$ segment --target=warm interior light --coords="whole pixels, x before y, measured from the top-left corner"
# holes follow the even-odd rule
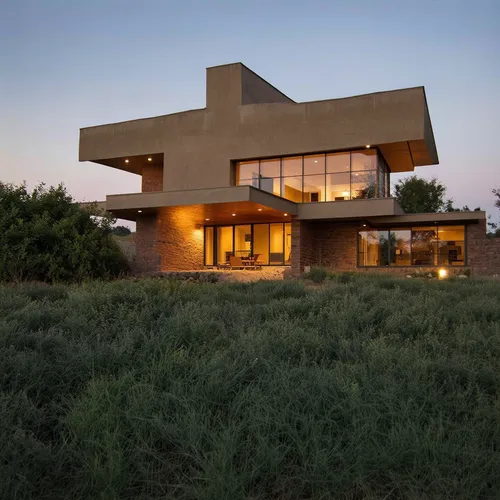
[[[125,159],[125,163],[129,163],[129,160],[127,159]]]
[[[151,162],[152,160],[152,158],[150,157],[148,157],[148,161]]]
[[[447,278],[448,274],[448,271],[445,269],[439,269],[438,274],[439,274],[439,278],[442,279]]]
[[[138,213],[142,213],[142,210],[138,210]]]
[[[366,148],[370,148],[370,147],[369,143],[367,146],[366,144]]]
[[[237,215],[235,214],[234,212],[232,215],[233,217]]]
[[[349,196],[349,192],[348,191],[344,191],[343,194],[344,197],[348,197]]]

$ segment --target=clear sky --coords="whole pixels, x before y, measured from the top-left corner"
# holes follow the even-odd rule
[[[343,1],[205,0],[0,0],[0,181],[17,183],[26,180],[30,186],[42,180],[50,185],[63,181],[77,200],[103,199],[108,194],[140,191],[140,177],[95,164],[78,162],[78,134],[81,127],[176,112],[205,106],[205,67],[241,61],[297,101],[319,100],[421,85],[425,86],[440,162],[438,166],[416,168],[416,175],[442,180],[457,205],[480,206],[498,219],[499,210],[494,208],[491,189],[500,185],[500,162],[497,147],[500,124],[500,0],[347,0]],[[393,184],[401,174],[392,176]]]

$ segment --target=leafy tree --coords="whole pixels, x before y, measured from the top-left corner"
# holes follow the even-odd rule
[[[495,202],[495,206],[499,208],[500,210],[500,188],[499,188],[491,190],[496,198]]]
[[[127,236],[131,234],[131,230],[128,227],[124,226],[116,226],[111,229],[112,234],[116,236]]]
[[[448,202],[445,202],[444,198],[446,191],[446,187],[434,178],[429,181],[412,175],[411,177],[401,180],[395,185],[394,192],[396,198],[403,210],[407,213],[421,213],[438,212],[445,209]]]
[[[25,184],[17,186],[0,182],[0,280],[35,280],[51,282],[68,282],[79,281],[89,278],[107,278],[119,275],[127,269],[127,264],[119,248],[111,237],[111,229],[114,219],[109,216],[95,217],[97,213],[96,207],[84,209],[77,205],[62,185],[47,188],[44,184],[37,185],[30,193]]]

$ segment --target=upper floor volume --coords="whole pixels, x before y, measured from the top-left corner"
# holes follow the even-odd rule
[[[296,202],[349,200],[367,197],[386,197],[389,193],[389,173],[412,171],[417,166],[438,164],[438,158],[424,88],[417,87],[328,100],[297,103],[240,63],[207,68],[206,108],[172,114],[80,129],[79,161],[91,161],[149,177],[154,166],[156,179],[154,189],[147,183],[146,189],[167,192],[218,188],[247,184]]]

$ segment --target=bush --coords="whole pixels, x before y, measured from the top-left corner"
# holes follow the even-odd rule
[[[309,278],[315,283],[322,283],[328,276],[328,271],[326,268],[322,267],[312,267],[308,275]]]
[[[88,278],[107,278],[117,276],[128,270],[125,258],[111,236],[111,228],[114,220],[108,216],[98,218],[94,216],[95,211],[83,209],[75,203],[62,185],[48,188],[41,184],[29,192],[25,185],[16,186],[0,183],[0,281],[19,281],[32,280],[46,282],[78,282]]]
[[[465,280],[389,280],[361,275],[342,285],[335,279],[327,286],[307,289],[301,281],[242,283],[185,283],[172,279],[96,281],[70,287],[55,301],[43,296],[50,287],[0,286],[0,498],[11,499],[241,499],[448,499],[461,500],[497,498],[500,487],[500,339],[500,289],[495,281]]]

